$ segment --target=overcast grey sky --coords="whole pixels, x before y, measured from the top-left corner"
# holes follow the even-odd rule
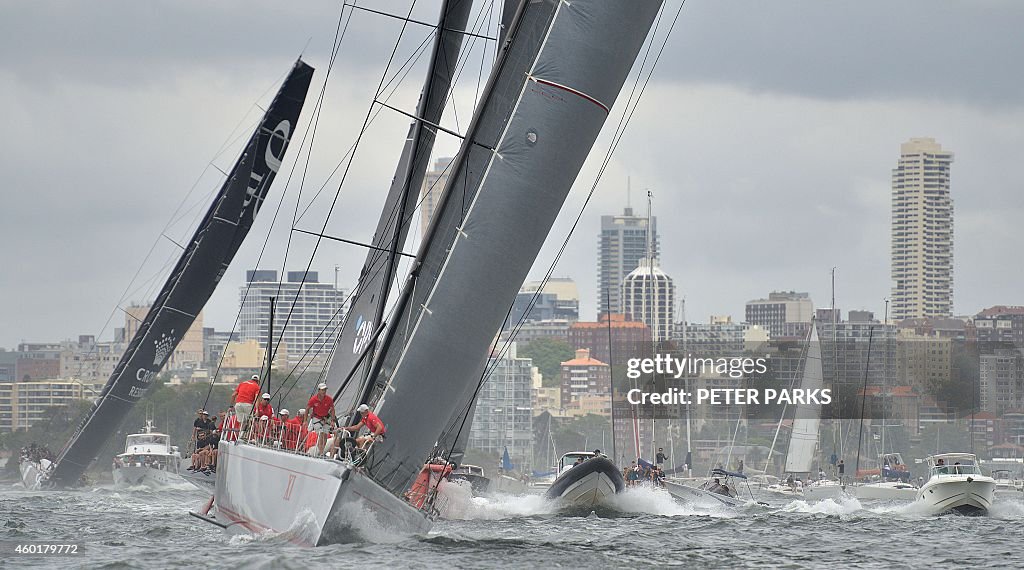
[[[648,90],[555,274],[575,277],[583,294],[583,318],[594,318],[597,237],[600,215],[621,212],[631,178],[635,208],[642,209],[643,188],[652,188],[662,237],[664,270],[674,277],[692,322],[720,313],[742,318],[744,302],[778,289],[807,290],[818,305],[828,305],[830,267],[837,266],[837,303],[842,309],[867,308],[880,313],[889,290],[889,178],[903,140],[930,135],[955,153],[951,184],[955,205],[955,307],[963,315],[993,304],[1021,304],[1024,199],[1017,164],[1024,148],[1024,3],[1011,0],[864,2],[689,0]],[[154,242],[158,247],[126,301],[146,301],[164,277],[160,265],[175,255],[174,246],[158,236],[186,195],[185,209],[166,232],[176,240],[184,236],[220,181],[216,167],[229,169],[239,146],[223,143],[249,128],[300,50],[323,82],[341,3],[246,1],[215,2],[0,2],[0,99],[5,133],[1,138],[0,347],[99,333]],[[261,267],[279,269],[298,191],[302,187],[300,228],[318,229],[338,185],[335,176],[317,198],[312,198],[354,139],[398,34],[400,22],[356,12],[331,75],[307,174],[296,168]],[[378,115],[359,149],[327,231],[353,239],[368,240],[397,160],[408,120],[391,112]],[[205,325],[231,328],[245,269],[255,266],[288,177],[282,173],[252,232],[208,307]],[[542,275],[582,205],[608,143],[607,128],[570,196],[533,273]],[[364,252],[334,243],[322,245],[312,265],[322,278],[352,286]],[[470,116],[481,58],[479,41],[464,73],[446,126],[463,131]],[[397,107],[413,109],[423,73],[418,65],[390,98]],[[427,36],[429,29],[411,26],[395,60],[405,60]],[[287,268],[304,268],[312,241],[295,236]],[[435,20],[437,1],[419,1],[413,16]],[[408,12],[410,0],[373,3],[391,12]],[[442,139],[436,154],[453,154],[457,141]],[[310,117],[316,97],[312,89],[302,124]],[[288,162],[307,162],[294,145]]]

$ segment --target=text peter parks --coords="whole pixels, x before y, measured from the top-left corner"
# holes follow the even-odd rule
[[[703,358],[690,355],[680,358],[667,354],[658,354],[651,358],[632,358],[627,361],[627,377],[630,382],[625,401],[632,406],[728,405],[774,406],[781,405],[828,405],[832,403],[831,389],[795,387],[769,366],[770,359],[766,357],[737,357]]]

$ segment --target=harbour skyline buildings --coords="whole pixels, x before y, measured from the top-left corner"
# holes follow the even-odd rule
[[[318,282],[318,272],[288,271],[285,280],[279,281],[277,270],[257,270],[246,271],[246,283],[239,288],[239,336],[241,340],[255,340],[261,343],[266,343],[269,327],[270,297],[277,297],[274,314],[275,344],[283,341],[288,359],[326,359],[331,351],[337,331],[335,324],[340,323],[343,316],[341,307],[344,297],[343,291],[331,284]]]
[[[640,265],[640,261],[648,256],[648,232],[650,228],[650,255],[657,258],[660,252],[656,216],[651,216],[649,229],[647,217],[634,215],[632,207],[627,206],[621,215],[606,215],[601,217],[601,232],[599,236],[597,273],[598,281],[598,296],[597,303],[599,315],[623,313],[622,292],[622,284],[627,275]]]
[[[629,273],[623,281],[622,290],[623,312],[631,318],[643,322],[651,329],[654,340],[660,342],[672,339],[674,330],[676,289],[672,278],[662,271],[656,258],[640,260],[639,266]]]
[[[892,172],[891,241],[892,317],[897,321],[909,318],[946,317],[953,314],[953,201],[950,194],[950,167],[953,161],[953,153],[944,149],[932,138],[913,138],[901,145],[898,165]]]

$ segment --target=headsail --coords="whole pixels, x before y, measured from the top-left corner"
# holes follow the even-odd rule
[[[819,404],[802,403],[797,406],[784,471],[794,473],[810,473],[813,467],[814,455],[817,448],[821,409]],[[823,372],[820,345],[816,326],[812,322],[809,344],[807,349],[801,386],[806,391],[823,389]]]
[[[299,59],[290,72],[197,229],[107,383],[90,414],[74,434],[59,457],[49,480],[62,486],[75,483],[95,458],[106,441],[119,427],[134,404],[141,398],[208,300],[248,232],[280,166],[297,123],[312,78],[313,68]]]
[[[509,31],[506,50],[500,54],[405,288],[373,371],[378,397],[375,405],[388,430],[388,438],[377,444],[369,467],[375,479],[397,495],[405,491],[455,413],[465,412],[487,362],[489,346],[536,257],[617,96],[661,4],[660,0],[609,2],[601,0],[522,3]]]
[[[377,332],[381,325],[388,296],[395,275],[396,254],[404,248],[412,216],[435,140],[436,130],[430,124],[438,124],[448,98],[457,64],[463,36],[472,6],[472,0],[447,0],[442,7],[430,67],[417,110],[420,120],[412,123],[379,221],[359,279],[358,290],[352,301],[326,376],[336,383],[345,382],[336,399],[338,410],[342,415],[350,411],[365,398],[365,373],[351,372],[358,366],[363,372],[367,368]]]

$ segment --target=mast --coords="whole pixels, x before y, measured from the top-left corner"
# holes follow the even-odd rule
[[[615,392],[614,379],[614,366],[612,332],[612,326],[611,319],[607,318],[607,323],[608,345],[609,353],[608,357],[609,363],[610,389],[611,407],[611,416],[610,420],[612,435],[612,456],[613,461],[618,459],[616,452],[615,423],[615,400],[614,396]],[[606,301],[610,308],[610,289],[606,289]]]
[[[417,120],[410,124],[407,138],[367,255],[361,272],[357,289],[342,327],[326,377],[339,385],[335,395],[336,407],[345,414],[367,400],[368,388],[366,369],[373,346],[381,332],[387,301],[395,276],[399,255],[405,246],[413,210],[417,202],[436,137],[435,125],[439,123],[450,93],[466,26],[472,6],[472,0],[446,0],[442,5],[429,68],[417,107]]]
[[[375,446],[371,475],[395,495],[403,493],[451,421],[472,400],[486,367],[490,343],[535,259],[616,98],[661,4],[658,0],[613,4],[599,0],[579,0],[572,2],[522,2],[509,30],[506,49],[499,55],[399,302],[372,370],[376,412],[388,425],[388,438]]]
[[[268,327],[267,346],[266,351],[267,361],[266,365],[267,369],[266,378],[266,392],[271,393],[271,371],[273,359],[273,349],[274,345],[273,332],[276,297],[272,296],[269,298],[270,304]],[[282,402],[279,402],[279,409],[282,405]]]
[[[864,430],[865,403],[866,403],[869,368],[874,326],[869,326],[869,333],[867,357],[867,361],[865,365],[864,380],[862,396],[862,402],[859,434],[858,435],[858,451],[854,474],[855,476],[860,469],[860,463],[862,442]]]
[[[68,442],[56,463],[50,480],[59,485],[73,485],[89,466],[111,434],[117,431],[136,402],[143,396],[211,295],[247,235],[281,165],[291,137],[295,131],[314,70],[300,59],[294,65],[189,242],[103,390],[91,412]]]

